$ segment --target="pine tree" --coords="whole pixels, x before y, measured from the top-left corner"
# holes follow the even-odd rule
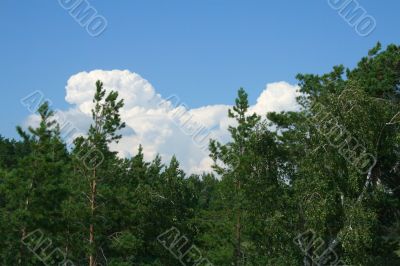
[[[63,228],[64,223],[61,217],[61,204],[68,194],[65,184],[68,174],[68,170],[69,160],[66,148],[60,138],[59,126],[53,118],[53,112],[51,111],[47,102],[45,102],[39,107],[38,112],[41,120],[38,128],[29,127],[29,133],[24,132],[20,127],[18,131],[24,139],[24,145],[29,146],[30,153],[18,160],[17,167],[7,175],[1,188],[6,194],[5,200],[4,213],[11,222],[13,228],[11,229],[19,232],[19,237],[13,240],[9,239],[11,245],[19,244],[19,251],[15,253],[10,257],[4,259],[8,263],[17,265],[30,265],[37,260],[34,255],[27,247],[24,243],[25,239],[32,231],[39,230],[48,238],[52,240],[53,246],[59,245],[63,238],[58,234],[59,230]],[[42,256],[45,257],[49,255],[44,250]],[[17,261],[13,261],[15,257]]]
[[[233,260],[235,265],[242,265],[244,254],[242,250],[242,234],[243,226],[242,221],[244,203],[243,186],[248,180],[249,169],[247,149],[252,132],[255,128],[260,119],[260,117],[255,114],[247,115],[249,106],[247,93],[241,88],[238,92],[238,96],[235,102],[235,106],[228,111],[228,116],[235,119],[237,123],[236,127],[230,126],[229,131],[233,141],[224,145],[216,141],[211,141],[210,146],[211,156],[215,162],[214,168],[216,169],[217,173],[222,175],[223,178],[228,178],[234,187],[235,195],[234,194],[235,225],[235,244]],[[218,165],[217,160],[220,160],[226,167]]]
[[[117,142],[122,137],[116,132],[126,126],[121,120],[119,112],[123,105],[123,100],[117,100],[118,96],[117,92],[112,91],[106,95],[106,92],[101,81],[96,81],[96,92],[93,99],[94,107],[92,110],[92,116],[93,122],[89,129],[87,137],[81,137],[76,140],[74,153],[76,164],[78,164],[79,174],[84,179],[79,182],[88,182],[90,188],[85,192],[87,203],[89,223],[88,228],[89,241],[88,254],[88,260],[89,266],[93,266],[97,265],[97,254],[102,251],[101,244],[104,240],[104,229],[100,225],[101,213],[104,206],[104,199],[100,202],[99,197],[104,190],[108,190],[107,182],[112,182],[112,171],[116,162],[115,153],[110,151],[108,145],[113,142]]]

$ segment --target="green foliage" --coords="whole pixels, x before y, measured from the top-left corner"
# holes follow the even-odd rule
[[[400,265],[400,148],[399,119],[400,47],[391,44],[384,51],[379,43],[352,70],[336,65],[330,73],[320,75],[302,74],[297,75],[302,95],[297,99],[302,108],[299,112],[268,113],[266,118],[250,113],[247,93],[240,88],[235,104],[229,111],[231,140],[227,144],[212,140],[209,147],[215,173],[187,176],[174,156],[166,166],[158,155],[153,161],[145,161],[142,146],[132,158],[120,158],[109,146],[121,138],[120,130],[125,126],[119,115],[124,103],[114,91],[107,93],[100,81],[96,82],[96,89],[93,101],[92,122],[86,136],[75,139],[73,149],[68,151],[60,136],[60,129],[47,102],[38,109],[40,120],[38,127],[28,129],[16,128],[22,140],[0,139],[0,265],[40,265],[48,262],[45,255],[57,248],[62,252],[62,258],[70,259],[75,265],[180,265],[179,258],[160,244],[156,238],[171,228],[176,228],[189,241],[179,250],[183,253],[193,245],[214,265],[331,265],[325,260],[330,255],[349,265]],[[40,260],[26,242],[33,232],[40,232],[44,239],[51,239],[51,248],[42,251]],[[374,158],[371,164],[365,164],[359,157],[367,153]]]

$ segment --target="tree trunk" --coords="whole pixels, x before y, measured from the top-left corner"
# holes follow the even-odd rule
[[[93,178],[91,186],[91,221],[89,230],[90,232],[89,239],[90,247],[89,266],[95,266],[96,264],[94,256],[94,227],[93,220],[95,208],[96,192],[96,169],[94,169],[93,172]]]
[[[27,231],[26,226],[22,226],[24,227],[21,230],[21,234],[20,251],[20,256],[18,260],[18,265],[22,265],[22,259],[24,255],[24,246],[23,241],[27,234]],[[25,211],[28,211],[30,202],[29,197],[30,194],[33,188],[33,180],[30,184],[29,190],[28,191],[28,195],[25,202]]]
[[[239,206],[237,210],[236,232],[236,238],[235,257],[235,266],[237,266],[241,265],[242,254],[241,247],[241,209],[240,194],[239,197]],[[240,193],[241,185],[240,181],[238,181],[237,186],[237,193]]]
[[[21,231],[21,239],[20,248],[20,252],[19,256],[20,255],[18,259],[18,265],[22,265],[22,259],[24,255],[24,246],[22,241],[26,236],[26,231],[25,226]]]

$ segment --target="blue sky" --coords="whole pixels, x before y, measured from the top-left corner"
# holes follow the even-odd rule
[[[1,117],[0,134],[9,137],[15,137],[15,126],[21,123],[30,113],[20,103],[20,99],[35,90],[42,90],[57,108],[68,108],[68,103],[64,100],[66,82],[73,75],[81,71],[123,69],[135,72],[151,82],[155,89],[164,96],[176,94],[192,108],[215,104],[229,104],[233,102],[237,89],[243,85],[249,93],[253,103],[268,82],[285,81],[294,84],[296,73],[325,73],[335,64],[353,65],[379,40],[385,45],[400,42],[398,13],[400,9],[400,2],[396,0],[377,1],[373,0],[358,1],[377,22],[376,30],[367,37],[361,37],[323,0],[300,1],[286,0],[247,0],[120,0],[116,1],[94,0],[89,1],[108,22],[108,27],[102,35],[93,39],[55,0],[32,1],[28,0],[0,0],[0,31],[2,36],[0,44],[0,85],[2,92],[0,111]]]

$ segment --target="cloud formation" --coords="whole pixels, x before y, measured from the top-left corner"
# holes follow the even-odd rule
[[[124,100],[125,105],[121,112],[121,119],[126,122],[126,128],[121,132],[123,137],[118,144],[112,145],[112,149],[118,151],[121,156],[131,156],[137,153],[138,146],[142,144],[146,160],[152,160],[158,152],[166,163],[175,154],[183,169],[190,173],[200,173],[211,169],[211,161],[208,156],[208,143],[210,138],[216,139],[222,142],[229,141],[229,134],[227,128],[232,121],[227,117],[228,105],[212,105],[190,109],[178,95],[163,97],[157,93],[150,83],[139,75],[127,70],[115,70],[109,71],[95,70],[90,72],[81,72],[71,76],[66,85],[66,101],[73,106],[67,110],[57,110],[57,114],[65,121],[70,122],[76,130],[73,135],[84,134],[90,125],[91,119],[92,98],[95,91],[95,82],[100,79],[107,90],[116,90]],[[259,96],[255,105],[251,106],[250,111],[264,116],[267,112],[276,111],[286,111],[299,110],[295,99],[298,94],[298,87],[285,82],[269,83]],[[37,123],[37,115],[32,115],[27,119],[26,124],[32,125]]]

